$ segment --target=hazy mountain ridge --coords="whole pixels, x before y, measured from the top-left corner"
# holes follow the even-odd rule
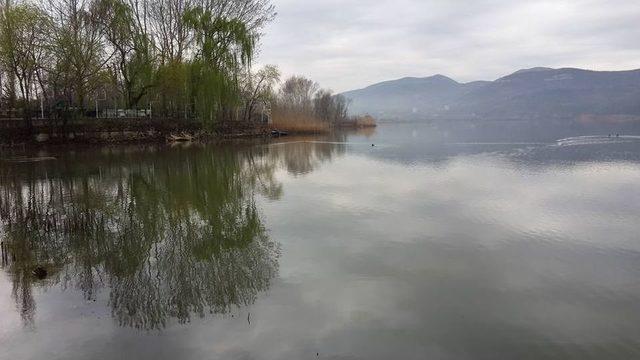
[[[352,113],[369,113],[382,119],[391,118],[425,119],[444,118],[538,119],[551,118],[574,118],[584,114],[607,115],[633,115],[640,116],[640,69],[627,71],[594,71],[571,68],[552,69],[548,68],[534,68],[521,70],[493,81],[477,81],[466,83],[460,83],[448,77],[441,75],[423,78],[406,78],[378,83],[362,89],[342,93],[352,101],[351,108]]]

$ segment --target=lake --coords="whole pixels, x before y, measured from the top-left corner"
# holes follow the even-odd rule
[[[30,155],[57,159],[34,162],[15,161],[16,154],[3,152],[0,164],[0,236],[3,242],[0,272],[0,359],[570,359],[640,359],[640,137],[568,132],[551,134],[532,131],[475,131],[406,123],[361,132],[309,138],[232,142],[218,145],[115,147],[67,150],[57,149]]]

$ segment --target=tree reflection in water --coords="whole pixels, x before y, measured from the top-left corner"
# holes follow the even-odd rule
[[[304,175],[312,172],[321,164],[328,161],[337,156],[342,155],[346,152],[347,133],[343,132],[338,132],[322,137],[293,137],[283,138],[281,142],[270,146],[269,158],[271,162],[283,167],[291,174],[296,175]],[[356,133],[360,134],[361,130]]]
[[[267,148],[247,147],[240,150],[236,148],[218,148],[141,151],[106,151],[100,154],[70,154],[54,162],[0,166],[0,235],[2,239],[2,267],[12,278],[14,296],[25,322],[32,323],[36,306],[32,292],[34,286],[52,286],[75,287],[81,290],[87,300],[95,299],[97,289],[109,288],[109,302],[113,316],[121,325],[144,329],[163,329],[171,318],[186,323],[195,315],[203,317],[206,313],[227,313],[231,308],[253,303],[259,293],[267,289],[278,270],[279,248],[269,237],[255,203],[256,191],[277,199],[283,191],[274,178],[274,166],[266,157]],[[36,269],[45,269],[47,276],[43,281],[33,274]]]

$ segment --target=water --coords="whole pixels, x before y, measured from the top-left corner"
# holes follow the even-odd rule
[[[0,359],[594,359],[640,359],[640,139],[631,136],[609,137],[473,135],[414,124],[382,125],[374,132],[263,143],[248,142],[204,147],[122,147],[69,151],[60,149],[38,154],[40,162],[0,162],[0,236],[4,242],[0,281]],[[35,269],[45,269],[46,276],[33,274]],[[3,153],[4,160],[17,155]]]

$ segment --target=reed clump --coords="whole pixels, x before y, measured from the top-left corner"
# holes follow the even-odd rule
[[[297,134],[316,134],[329,132],[331,127],[329,123],[321,120],[314,116],[303,112],[287,111],[279,111],[274,112],[271,126],[273,130],[284,131]]]

